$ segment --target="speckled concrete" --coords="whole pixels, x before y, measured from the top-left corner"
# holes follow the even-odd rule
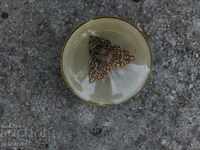
[[[0,118],[0,126],[15,128],[19,126],[22,128],[31,129],[35,132],[40,128],[45,129],[48,133],[49,140],[45,140],[43,148],[38,148],[39,138],[33,138],[28,139],[31,145],[25,146],[25,149],[74,150],[200,150],[200,0],[0,0]],[[64,44],[65,38],[69,37],[71,32],[77,25],[94,17],[103,15],[110,16],[119,16],[129,20],[129,22],[140,24],[150,37],[149,41],[152,47],[153,57],[153,79],[138,96],[125,103],[116,106],[102,107],[98,107],[82,103],[70,90],[66,88],[60,76],[59,55]],[[6,150],[15,150],[8,146]],[[19,136],[18,140],[24,136]],[[2,142],[0,137],[0,145]]]

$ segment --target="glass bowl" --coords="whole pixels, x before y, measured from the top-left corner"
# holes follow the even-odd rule
[[[62,57],[61,65],[62,75],[64,79],[68,86],[72,89],[74,93],[84,101],[96,103],[100,105],[111,104],[118,104],[123,102],[129,99],[137,94],[142,88],[145,84],[147,80],[151,70],[151,53],[150,48],[146,40],[141,32],[137,28],[122,20],[117,18],[106,17],[99,18],[93,19],[83,24],[76,29],[71,36],[67,42],[63,50]],[[89,82],[88,71],[89,52],[88,47],[88,41],[90,35],[94,35],[110,40],[114,44],[116,44],[125,49],[129,50],[131,54],[135,55],[135,61],[123,68],[119,68],[112,71],[107,77],[102,80],[96,81],[92,83]]]

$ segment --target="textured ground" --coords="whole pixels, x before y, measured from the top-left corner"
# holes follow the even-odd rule
[[[11,128],[8,130],[4,129],[0,131],[0,144],[5,144],[4,138],[10,137],[10,129],[16,128],[27,129],[36,134],[41,128],[48,132],[43,137],[50,137],[49,140],[44,141],[44,148],[39,149],[60,150],[200,150],[200,31],[200,0],[0,0],[0,122],[1,128]],[[65,38],[69,37],[71,32],[75,26],[96,16],[119,16],[129,20],[132,23],[137,22],[150,36],[149,42],[152,46],[153,56],[153,79],[137,97],[121,105],[106,107],[106,108],[87,105],[83,103],[69,90],[65,88],[63,81],[60,76],[59,55],[64,44]],[[28,140],[29,144],[22,144],[28,149],[38,149],[38,143],[42,143],[41,139],[31,135],[24,130],[21,130],[17,135],[12,137],[20,143],[23,139]],[[6,150],[15,150],[8,146]],[[7,135],[1,135],[6,130]],[[15,145],[11,141],[10,146]],[[25,135],[30,137],[26,139]]]

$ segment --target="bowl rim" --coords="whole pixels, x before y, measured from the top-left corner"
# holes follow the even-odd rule
[[[151,37],[144,32],[142,28],[136,25],[136,23],[129,23],[131,22],[125,19],[120,17],[110,16],[98,16],[93,18],[83,22],[84,23],[81,23],[75,27],[67,38],[65,39],[63,48],[62,48],[60,56],[60,71],[61,77],[64,81],[65,87],[69,89],[85,104],[93,105],[98,106],[107,106],[118,105],[126,102],[130,100],[131,100],[131,98],[137,97],[145,87],[149,81],[150,82],[152,79],[152,75],[153,65],[152,56],[153,58],[152,49],[149,40]],[[148,47],[150,55],[150,67],[149,65],[150,72],[149,72],[147,77],[144,83],[139,91],[134,95],[125,99],[125,100],[119,103],[109,103],[101,104],[95,101],[87,101],[78,94],[75,91],[71,85],[70,85],[68,80],[64,74],[63,63],[63,56],[65,48],[69,40],[74,33],[75,32],[82,26],[92,21],[98,20],[99,19],[115,19],[121,21],[122,21],[128,24],[134,28],[141,34],[145,41]]]

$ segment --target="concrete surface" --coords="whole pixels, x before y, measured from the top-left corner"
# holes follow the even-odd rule
[[[12,138],[17,140],[18,144],[24,140],[27,140],[28,144],[22,143],[25,148],[15,148],[17,150],[23,149],[76,150],[200,150],[200,48],[200,0],[0,0],[0,123],[3,135],[0,134],[0,144],[4,145],[3,150],[13,150],[15,149],[7,146],[16,146],[12,142],[6,146],[4,139],[10,138],[13,128],[20,132]],[[151,36],[150,43],[152,45],[153,57],[153,79],[137,97],[121,105],[106,107],[98,107],[82,103],[70,90],[66,88],[60,76],[59,55],[64,44],[65,38],[69,37],[71,32],[75,26],[96,16],[103,16],[101,15],[118,16],[123,17],[133,23],[138,23]],[[43,129],[47,132],[43,135],[43,142],[35,135],[31,137],[27,130],[37,133]],[[37,147],[43,143],[43,146]]]

